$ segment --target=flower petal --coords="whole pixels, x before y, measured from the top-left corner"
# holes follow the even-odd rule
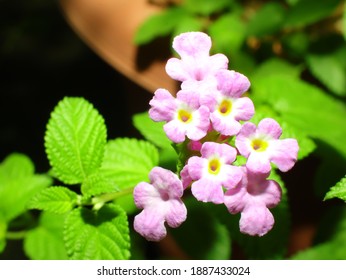
[[[271,212],[264,206],[251,206],[245,208],[241,213],[241,217],[239,223],[241,232],[248,234],[252,236],[264,236],[267,232],[271,230],[274,224],[274,218]]]
[[[135,216],[134,221],[134,229],[149,241],[159,241],[165,237],[167,233],[164,224],[164,219],[162,214],[158,211],[152,211],[144,209],[142,212]]]
[[[166,212],[165,219],[167,223],[170,227],[175,228],[179,226],[186,220],[187,216],[187,211],[186,207],[182,201],[178,200],[172,200],[170,204],[170,210]]]
[[[149,111],[150,118],[154,120],[155,121],[170,121],[174,116],[177,106],[176,100],[175,99],[168,90],[164,89],[159,89],[155,91],[154,96],[149,103],[151,107]]]
[[[288,138],[289,139],[275,140],[271,141],[271,154],[270,156],[273,163],[278,167],[280,171],[285,172],[291,169],[294,165],[297,160],[298,152],[299,148],[297,140]]]
[[[279,139],[282,133],[282,130],[280,126],[274,119],[270,118],[265,118],[261,120],[258,125],[258,131],[260,134],[267,135],[271,136],[273,139]]]
[[[199,180],[192,183],[191,190],[193,195],[195,196],[197,200],[204,202],[211,202],[215,204],[222,204],[224,201],[224,193],[221,186],[217,181],[207,178],[203,178]]]

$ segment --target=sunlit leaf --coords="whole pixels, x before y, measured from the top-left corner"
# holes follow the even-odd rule
[[[63,230],[65,215],[59,215],[47,212],[42,212],[39,221],[39,226],[29,231],[26,235],[24,241],[24,250],[26,254],[30,259],[37,260],[67,260],[68,258],[64,245],[63,234]]]
[[[72,210],[75,205],[76,207],[78,197],[77,193],[74,192],[65,187],[55,186],[53,187],[47,188],[41,191],[34,196],[30,201],[28,205],[29,208],[42,210],[58,214],[62,214]]]
[[[45,136],[45,145],[48,158],[53,169],[53,173],[57,176],[58,179],[67,184],[74,184],[81,183],[88,175],[92,173],[100,167],[104,153],[104,149],[106,142],[106,129],[103,118],[91,104],[82,98],[72,98],[66,97],[58,104],[51,115]]]
[[[326,200],[334,198],[339,198],[345,201],[346,201],[346,175],[344,178],[339,181],[336,185],[331,188],[327,194],[326,194],[324,199]]]

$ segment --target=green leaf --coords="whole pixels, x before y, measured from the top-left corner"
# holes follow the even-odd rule
[[[51,184],[51,178],[44,175],[35,175],[33,163],[31,161],[27,156],[20,154],[12,154],[6,158],[0,166],[0,211],[6,221],[10,221],[26,211],[26,206],[28,202],[37,192]]]
[[[39,226],[29,231],[25,237],[24,242],[24,250],[26,254],[30,259],[37,260],[64,260],[68,259],[68,257],[64,246],[63,233],[63,229],[65,217],[64,215],[59,215],[47,212],[42,212],[39,221]]]
[[[262,77],[267,77],[273,75],[283,75],[291,77],[296,77],[298,78],[302,71],[302,67],[291,64],[288,62],[282,59],[278,58],[270,58],[256,67],[256,71],[254,73],[251,77],[251,80],[253,80],[253,83],[256,83],[255,79],[262,79]]]
[[[85,208],[78,208],[69,213],[65,223],[64,236],[66,249],[70,259],[93,260],[113,260],[117,259],[124,260],[129,259],[130,255],[130,247],[129,228],[126,213],[119,206],[112,204],[107,204],[97,211],[93,211]]]
[[[320,20],[330,15],[336,8],[339,4],[341,0],[300,0],[288,11],[285,22],[286,27],[299,27],[311,24]]]
[[[112,140],[107,143],[104,161],[100,170],[101,174],[111,181],[116,183],[121,189],[134,187],[139,182],[148,180],[148,175],[152,168],[158,164],[158,149],[147,141],[127,138],[117,138],[119,139]]]
[[[90,197],[95,195],[99,195],[105,193],[109,193],[119,191],[119,187],[113,182],[104,178],[101,174],[97,173],[91,175],[82,183],[81,190],[82,194],[86,197]]]
[[[293,256],[292,257],[293,260],[345,260],[346,256],[346,248],[339,242],[334,242],[330,241],[332,242],[327,242],[314,246],[309,249],[304,250],[299,252]]]
[[[2,163],[0,165],[0,182],[4,183],[4,182],[20,178],[29,177],[34,174],[34,166],[30,158],[23,154],[15,153],[13,153],[6,157]]]
[[[156,147],[147,141],[127,138],[117,138],[119,139],[112,140],[107,143],[104,161],[100,170],[100,174],[107,180],[117,185],[120,189],[133,188],[140,182],[149,180],[148,175],[152,168],[158,165],[159,157],[158,151]],[[133,200],[132,193],[116,200],[118,204],[121,204],[126,211],[131,212],[136,210]]]
[[[213,51],[217,53],[224,53],[227,55],[233,55],[236,51],[240,49],[245,40],[245,26],[241,19],[240,15],[235,14],[227,14],[223,15],[213,22],[209,27],[208,32],[212,38],[213,42]],[[224,31],[227,30],[227,32]]]
[[[339,198],[345,201],[346,203],[346,175],[345,177],[341,179],[338,183],[329,190],[325,196],[324,200],[327,200],[333,198]]]
[[[72,210],[77,204],[78,195],[74,192],[65,187],[53,186],[54,187],[47,188],[36,194],[30,201],[28,205],[29,208],[42,210],[58,214],[62,214]]]
[[[179,7],[170,8],[166,9],[162,12],[151,16],[145,21],[140,26],[136,32],[134,39],[135,44],[139,45],[143,45],[148,43],[157,38],[163,36],[168,35],[173,32],[174,29],[180,21],[186,15],[186,11]]]
[[[263,5],[254,15],[250,20],[247,27],[247,34],[251,36],[262,36],[272,34],[280,30],[284,21],[286,14],[284,7],[280,3],[270,2]]]
[[[163,122],[155,122],[150,119],[148,112],[142,112],[144,113],[135,114],[133,117],[133,123],[134,125],[146,139],[152,143],[160,149],[159,158],[160,156],[160,166],[164,166],[168,168],[173,164],[174,165],[177,158],[177,155],[172,145],[172,143],[167,137],[163,129]]]
[[[200,1],[202,0],[187,0],[183,1],[182,6],[187,10],[192,13],[194,13],[207,16],[220,11],[230,6],[231,2],[233,2],[234,1],[226,0],[217,0],[219,1],[211,0],[206,0]]]
[[[219,221],[218,217],[214,213],[213,208],[208,204],[200,203],[194,198],[190,197],[184,201],[188,210],[188,215],[187,219],[179,228],[173,229],[170,231],[180,248],[187,254],[189,258],[196,259],[212,260],[229,259],[231,255],[231,241],[229,233],[226,226]]]
[[[99,168],[102,162],[106,140],[106,128],[102,117],[92,105],[82,98],[72,98],[66,97],[58,104],[51,115],[47,128],[45,139],[45,145],[47,154],[54,173],[58,179],[67,184],[75,184],[80,183],[89,175]]]
[[[346,70],[341,62],[335,57],[331,55],[310,55],[306,57],[309,68],[314,76],[318,79],[330,90],[334,93],[339,95],[346,96]]]
[[[3,252],[6,246],[6,237],[7,227],[7,223],[1,212],[0,213],[0,255],[2,251]]]
[[[256,104],[268,104],[278,114],[282,120],[286,122],[296,130],[303,131],[307,136],[319,139],[327,143],[333,147],[346,158],[346,147],[344,140],[346,133],[345,121],[346,111],[344,104],[330,97],[320,89],[297,79],[279,75],[273,76],[258,78],[252,85],[253,94],[252,97]]]
[[[172,143],[168,138],[163,129],[164,122],[156,122],[152,120],[149,116],[148,112],[144,112],[136,114],[132,117],[133,123],[135,127],[145,138],[146,139],[151,142],[158,147],[163,149],[167,148],[171,148]]]
[[[204,29],[205,22],[199,18],[193,16],[189,14],[186,14],[186,16],[181,18],[180,22],[176,25],[172,34],[172,37],[175,37],[181,34],[181,33],[195,31],[203,31]]]

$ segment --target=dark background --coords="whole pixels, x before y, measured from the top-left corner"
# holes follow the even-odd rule
[[[80,96],[90,101],[105,119],[108,130],[108,139],[122,136],[133,136],[137,134],[131,123],[131,114],[147,110],[151,94],[130,81],[115,70],[95,54],[74,32],[65,19],[57,1],[37,0],[24,1],[20,0],[5,1],[0,0],[0,129],[0,162],[11,152],[25,153],[34,161],[37,172],[46,172],[49,168],[44,149],[43,137],[50,113],[61,99],[66,96]]]

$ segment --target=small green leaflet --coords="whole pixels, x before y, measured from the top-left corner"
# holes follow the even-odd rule
[[[139,45],[143,45],[148,43],[159,37],[168,35],[173,32],[174,28],[180,23],[180,20],[186,16],[186,11],[179,7],[172,7],[174,8],[165,9],[163,12],[155,14],[151,16],[140,26],[136,32],[134,40],[135,44]]]
[[[182,5],[185,9],[191,13],[207,16],[211,15],[211,14],[219,12],[226,8],[231,6],[233,1],[231,0],[216,0],[218,1],[212,0],[206,0],[202,1],[198,0],[186,0],[182,2]]]
[[[233,57],[234,53],[240,49],[245,40],[246,36],[245,30],[246,30],[245,24],[241,21],[241,16],[234,13],[229,13],[220,17],[211,23],[208,29],[208,33],[212,37],[213,45],[213,51],[217,53],[224,53]],[[224,31],[227,30],[227,32]]]
[[[101,174],[110,181],[114,182],[121,189],[134,187],[139,182],[148,180],[148,175],[152,168],[158,164],[158,157],[159,157],[157,148],[147,141],[127,138],[117,138],[119,139],[112,140],[107,143],[104,160],[100,170]]]
[[[67,212],[73,209],[77,204],[78,195],[74,192],[65,187],[57,186],[47,188],[43,190],[33,197],[33,198],[29,203],[28,207],[32,209],[38,209],[58,214],[62,214]]]
[[[247,27],[247,34],[251,36],[263,36],[272,34],[280,30],[285,19],[286,11],[281,3],[272,2],[268,2],[261,7],[254,15],[250,20]]]
[[[10,154],[3,162],[0,166],[0,211],[6,221],[10,221],[26,211],[26,206],[29,200],[38,192],[51,184],[51,178],[45,175],[34,174],[34,167],[32,162],[27,156],[20,154]]]
[[[89,260],[127,260],[130,256],[130,245],[129,228],[126,213],[118,205],[112,204],[107,204],[97,211],[93,211],[85,208],[77,208],[68,214],[65,222],[64,233],[65,246],[70,259]]]
[[[156,122],[152,120],[149,116],[148,112],[142,112],[144,113],[139,113],[134,115],[132,119],[133,120],[133,124],[138,131],[149,141],[151,142],[158,147],[163,149],[167,148],[171,148],[172,143],[168,138],[165,133],[163,129],[163,122]]]
[[[53,173],[58,179],[67,184],[74,184],[81,183],[87,176],[95,171],[100,167],[104,153],[104,149],[106,142],[106,128],[103,118],[91,104],[82,98],[78,98],[66,97],[58,104],[52,113],[47,128],[45,139],[45,145],[48,158],[53,169]]]
[[[24,250],[26,254],[30,259],[37,260],[64,260],[68,259],[64,244],[63,235],[63,228],[65,217],[65,215],[59,215],[44,211],[41,215],[39,219],[39,225],[27,233],[24,240]]]
[[[333,11],[335,11],[341,0],[300,0],[290,8],[285,19],[285,27],[300,27],[311,24],[320,20],[332,14]]]
[[[148,112],[143,112],[133,116],[133,124],[137,129],[145,138],[147,140],[152,143],[160,149],[159,155],[160,159],[159,165],[168,169],[172,169],[172,165],[174,166],[177,159],[177,154],[173,147],[171,142],[166,135],[163,128],[164,122],[154,122],[149,116]]]
[[[311,54],[306,57],[308,66],[313,75],[321,82],[331,91],[336,94],[342,96],[346,96],[346,69],[343,64],[337,56],[333,54],[325,55],[317,55]]]
[[[345,177],[341,179],[338,183],[329,190],[325,196],[324,200],[326,200],[334,198],[339,198],[345,201],[346,203],[346,175]]]
[[[88,198],[89,197],[102,194],[105,193],[110,193],[119,191],[119,187],[113,182],[115,181],[108,180],[98,173],[94,173],[86,178],[86,180],[82,183],[81,187],[81,191],[84,197]]]
[[[152,168],[158,165],[159,159],[159,154],[157,148],[147,141],[127,138],[117,138],[119,139],[112,140],[108,142],[106,147],[104,161],[99,172],[105,180],[112,183],[122,189],[133,188],[140,182],[149,180],[148,175]],[[117,203],[121,205],[128,213],[130,213],[136,210],[134,203],[132,194],[129,194],[117,199]]]

